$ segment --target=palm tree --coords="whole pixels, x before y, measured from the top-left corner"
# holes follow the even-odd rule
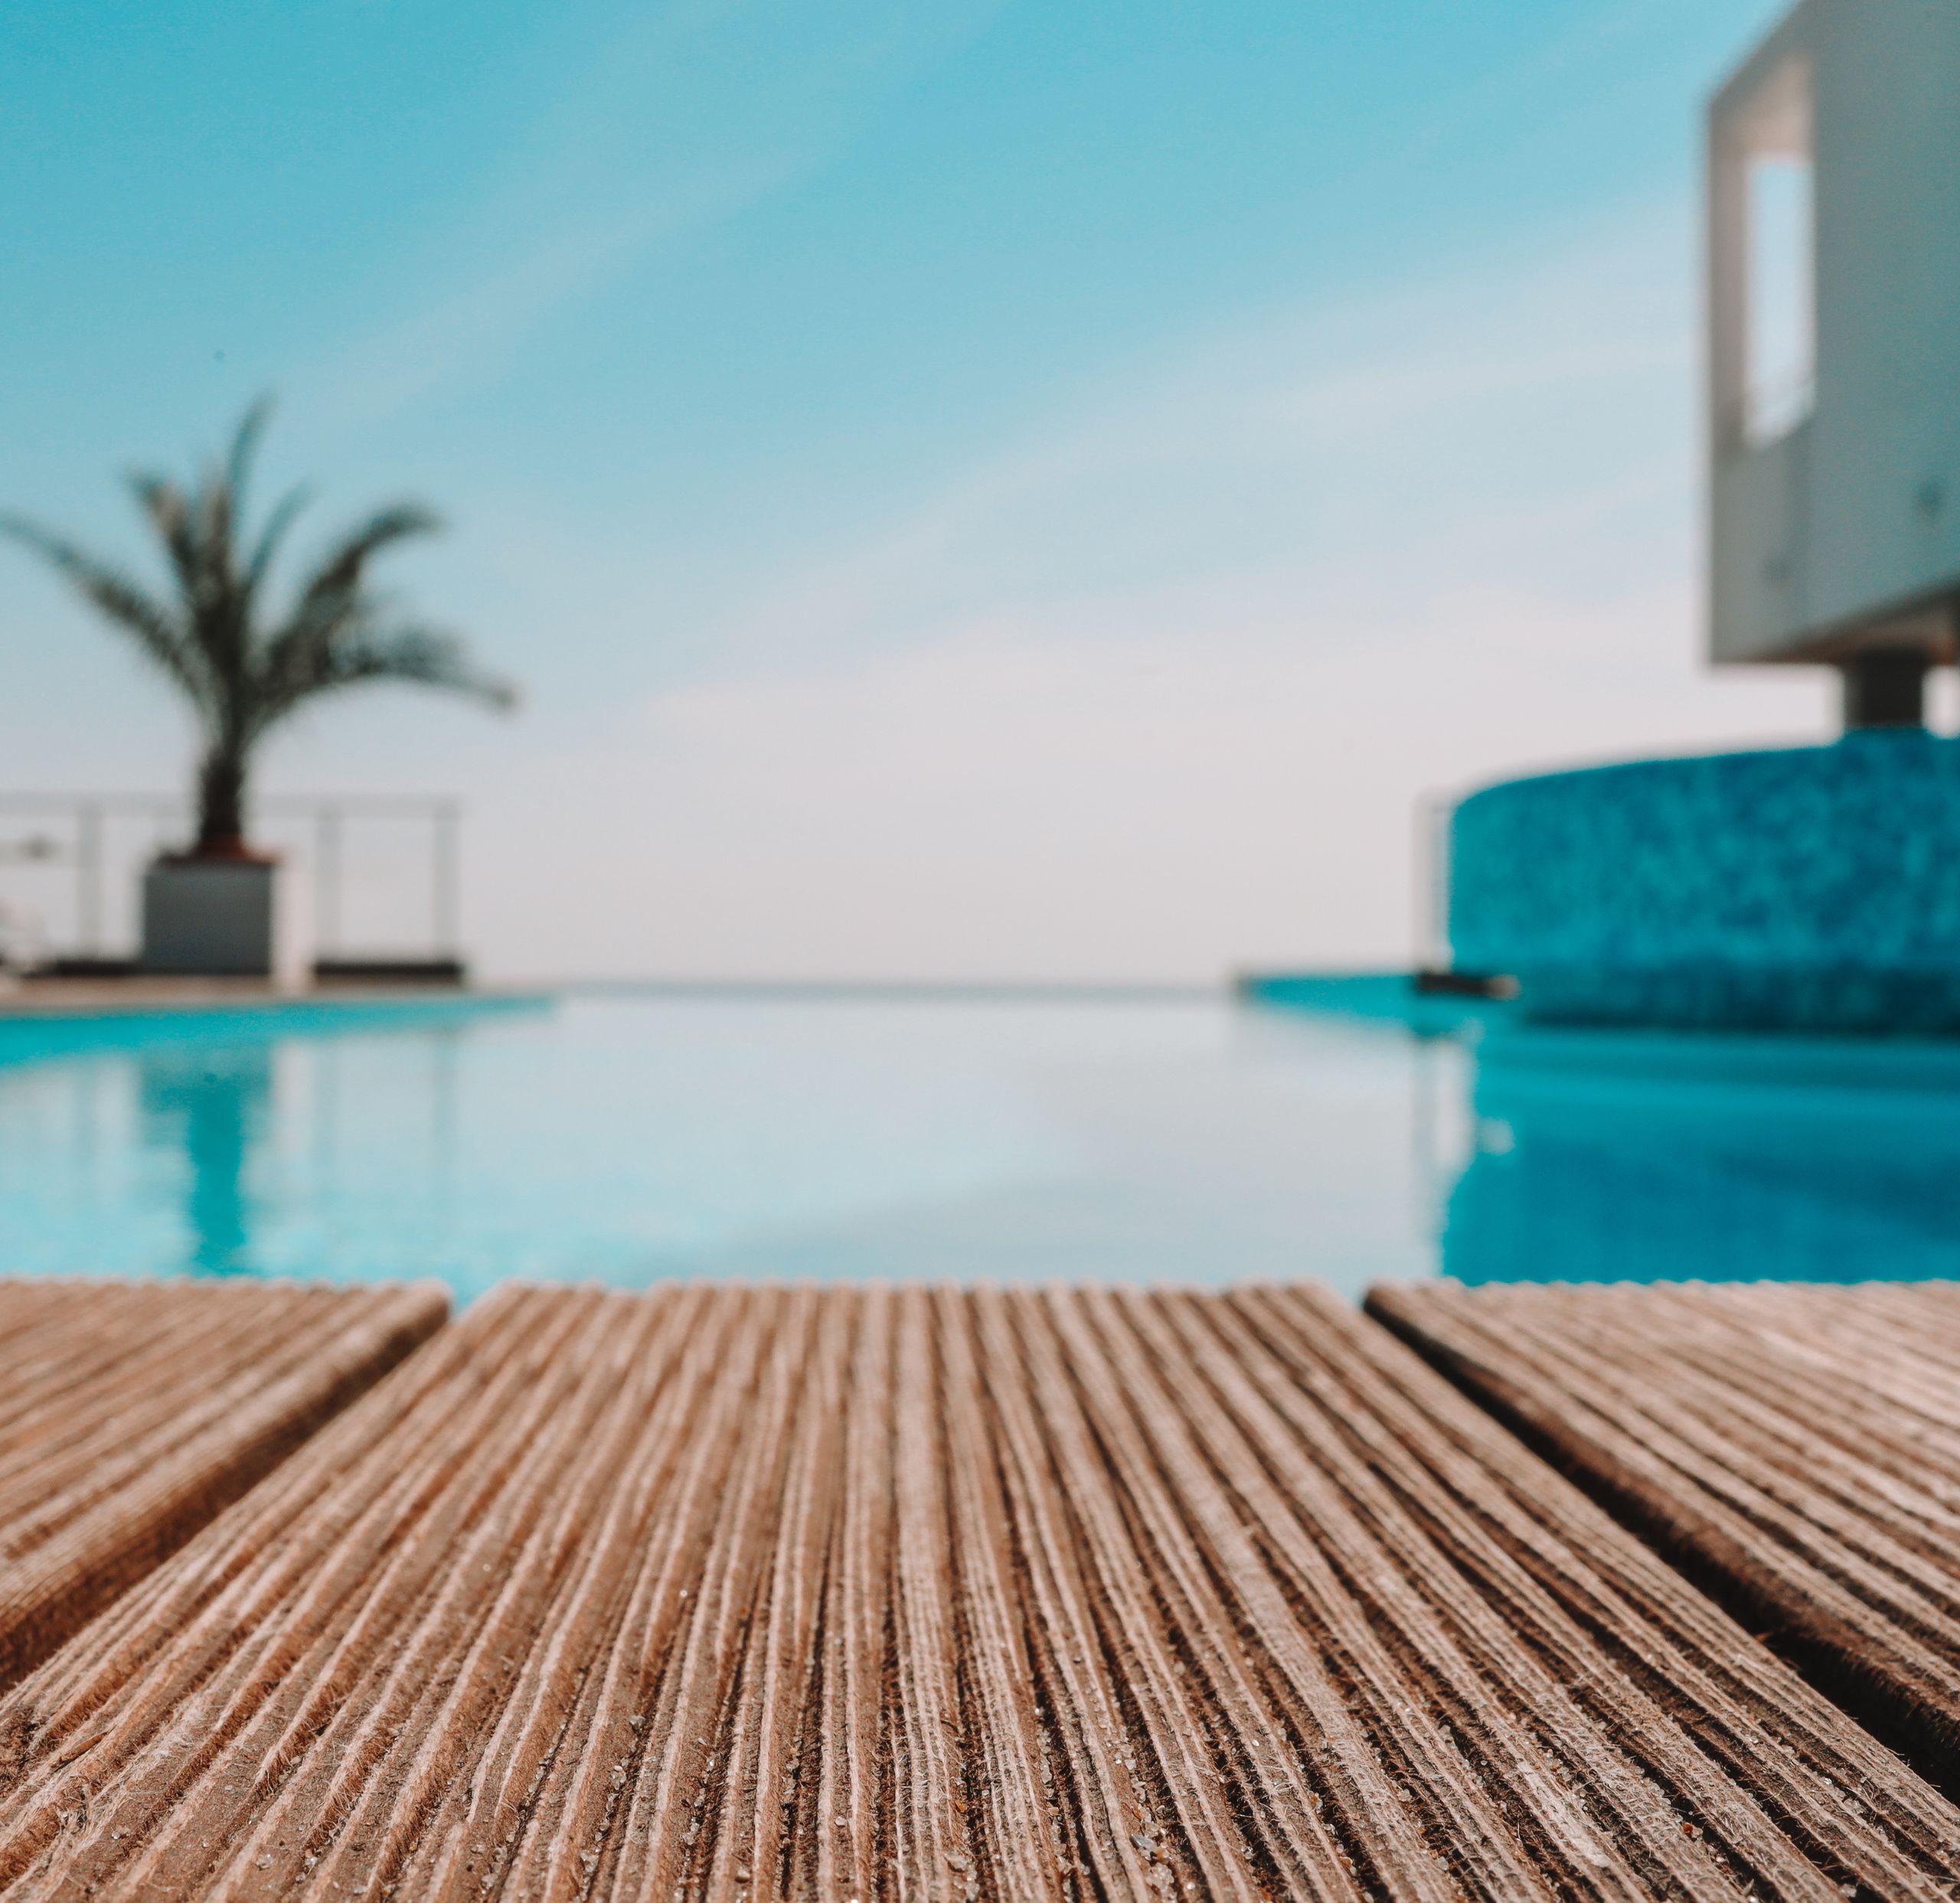
[[[368,565],[388,547],[437,530],[439,518],[423,506],[404,502],[381,509],[332,545],[276,618],[264,606],[269,573],[283,540],[308,498],[296,490],[273,509],[248,547],[243,521],[251,461],[272,410],[263,397],[245,413],[226,457],[186,490],[166,477],[136,474],[129,486],[166,552],[174,592],[164,599],[64,537],[18,516],[0,515],[0,532],[38,553],[139,646],[183,693],[194,711],[203,746],[196,782],[198,857],[243,857],[245,798],[254,750],[270,730],[317,697],[369,681],[402,681],[459,692],[502,708],[515,703],[511,684],[476,668],[457,637],[397,615],[394,601],[368,585]]]

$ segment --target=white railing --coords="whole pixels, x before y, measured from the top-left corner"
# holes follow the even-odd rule
[[[459,803],[449,797],[269,795],[253,802],[253,837],[309,878],[315,956],[450,959],[459,955]],[[163,795],[0,791],[0,952],[13,964],[36,965],[56,959],[114,961],[134,956],[139,934],[136,893],[142,867],[158,853],[182,847],[194,831],[187,800]]]

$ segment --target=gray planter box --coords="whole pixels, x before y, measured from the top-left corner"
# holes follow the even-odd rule
[[[147,870],[143,878],[141,968],[146,972],[163,974],[272,978],[276,970],[277,863],[269,860],[201,860],[160,859]]]

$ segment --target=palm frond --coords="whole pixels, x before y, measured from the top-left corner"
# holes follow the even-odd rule
[[[403,501],[379,511],[335,544],[318,564],[300,591],[297,614],[303,617],[309,611],[338,599],[351,596],[359,589],[368,563],[384,549],[397,542],[436,532],[443,525],[436,513],[420,504]]]
[[[256,399],[241,417],[225,461],[209,469],[194,500],[194,513],[201,527],[201,540],[204,565],[214,586],[224,593],[237,593],[240,579],[234,558],[234,531],[243,527],[250,476],[256,447],[273,413],[273,401],[269,393]]]
[[[234,498],[227,480],[217,468],[209,470],[192,498],[193,515],[202,576],[214,599],[221,600],[236,592],[237,579],[233,558]]]
[[[505,711],[515,707],[518,695],[513,683],[474,664],[462,638],[447,630],[410,622],[361,630],[334,648],[324,686],[350,686],[371,681],[391,681],[425,685],[461,694]]]
[[[340,539],[318,563],[300,591],[284,625],[264,638],[256,669],[260,693],[268,702],[267,721],[276,720],[307,694],[350,684],[343,672],[343,658],[352,655],[388,622],[389,603],[367,585],[367,566],[377,554],[397,541],[434,530],[440,524],[433,512],[416,504],[403,503],[381,510]],[[370,671],[360,678],[380,677]]]
[[[192,501],[176,483],[167,477],[136,472],[127,478],[129,487],[165,549],[182,599],[194,614],[209,598],[210,589],[196,527]]]
[[[190,696],[201,710],[209,707],[209,682],[194,644],[188,638],[185,624],[138,583],[112,564],[95,557],[71,541],[24,517],[0,514],[0,534],[35,552],[70,581],[79,593],[132,635],[142,651]]]
[[[472,662],[465,643],[452,632],[425,625],[389,621],[382,603],[365,597],[335,618],[292,625],[267,645],[256,686],[254,731],[263,732],[305,701],[325,693],[373,682],[394,681],[428,686],[473,698],[501,710],[514,707],[518,696],[513,684]]]
[[[226,465],[225,484],[230,494],[234,513],[243,517],[251,466],[259,444],[276,409],[275,400],[270,392],[256,397],[243,414],[235,432]]]
[[[247,563],[243,578],[243,589],[248,597],[256,596],[292,524],[311,500],[312,491],[302,486],[289,492],[269,514]]]

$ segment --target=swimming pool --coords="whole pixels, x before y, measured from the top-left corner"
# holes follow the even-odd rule
[[[546,1008],[477,1014],[433,1007],[352,1017],[278,1011],[143,1020],[0,1024],[0,1269],[12,1273],[260,1274],[362,1279],[438,1275],[466,1298],[510,1276],[639,1284],[671,1276],[1096,1278],[1194,1283],[1316,1275],[1352,1293],[1377,1278],[1916,1277],[1960,1273],[1960,1048],[1491,1032],[1479,1043],[1331,1015],[1246,1008],[1217,996],[1160,1000],[644,994],[570,995]]]

